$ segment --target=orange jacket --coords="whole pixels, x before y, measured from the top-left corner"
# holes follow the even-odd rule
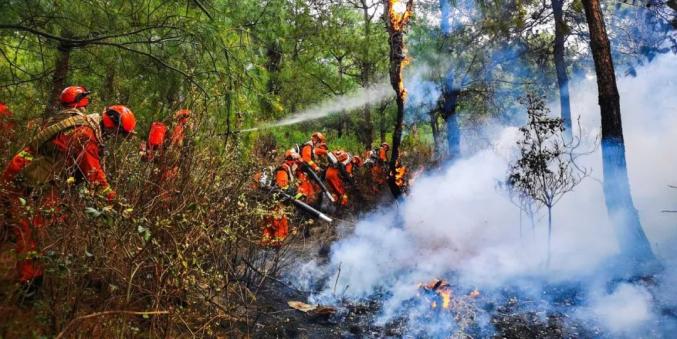
[[[293,161],[286,161],[276,169],[274,175],[275,185],[281,189],[285,190],[289,188],[289,187],[293,182],[293,176],[294,174],[292,170]]]
[[[311,142],[306,142],[308,143],[303,144],[301,148],[301,157],[305,163],[306,163],[314,170],[318,170],[319,166],[315,161],[321,156],[326,156],[328,152],[328,148],[326,144],[315,145]]]
[[[112,191],[106,179],[106,175],[101,165],[100,158],[100,142],[94,129],[88,126],[79,126],[68,130],[60,132],[48,142],[58,153],[58,157],[63,157],[67,175],[86,180],[91,184],[101,189],[111,198]],[[5,169],[2,175],[3,180],[7,182],[14,180],[19,173],[30,163],[35,152],[30,147],[26,147],[20,152],[15,155]]]
[[[387,152],[384,147],[379,147],[378,152],[378,159],[383,162],[386,163],[388,162],[388,156]]]

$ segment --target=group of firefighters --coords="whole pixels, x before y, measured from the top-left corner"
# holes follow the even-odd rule
[[[69,86],[63,90],[60,96],[61,110],[40,122],[29,143],[13,156],[3,169],[0,178],[0,205],[2,211],[0,227],[8,227],[16,238],[17,274],[25,297],[32,297],[42,283],[43,268],[39,260],[37,240],[50,225],[67,218],[60,206],[60,201],[64,196],[64,191],[59,189],[58,183],[74,185],[80,182],[87,182],[90,190],[109,202],[116,200],[117,194],[108,183],[103,165],[104,141],[110,137],[134,135],[137,121],[133,111],[123,105],[106,106],[100,114],[88,114],[87,109],[90,103],[90,93],[84,86]],[[160,122],[154,122],[151,126],[148,139],[141,147],[142,160],[158,163],[170,156],[171,151],[180,147],[189,128],[190,110],[180,109],[174,116],[175,122],[170,134],[167,126]],[[16,139],[16,123],[7,104],[0,103],[0,140],[4,147]],[[161,199],[165,199],[169,192],[168,184],[177,174],[178,166],[176,161],[167,165],[168,161],[164,161],[158,185]]]
[[[369,169],[374,187],[376,191],[385,184],[387,171],[389,145],[385,143],[361,156],[355,155],[343,150],[336,150],[330,151],[324,135],[318,131],[311,135],[310,140],[300,146],[296,145],[284,153],[284,161],[272,171],[272,181],[271,185],[261,182],[262,186],[281,191],[285,198],[303,202],[312,209],[321,209],[323,199],[327,199],[331,202],[341,207],[346,207],[349,203],[349,195],[347,187],[354,182],[354,172],[358,168],[366,165]],[[266,224],[263,230],[263,243],[278,246],[289,236],[289,223],[284,203],[280,202],[271,214],[266,220]],[[255,178],[260,181],[261,172]]]
[[[71,86],[64,89],[60,96],[61,110],[38,123],[30,123],[36,131],[29,143],[11,158],[0,175],[0,205],[4,215],[0,215],[0,227],[8,227],[16,238],[17,274],[25,296],[33,296],[42,283],[43,268],[39,260],[40,252],[37,243],[47,229],[56,222],[62,222],[68,218],[59,206],[66,193],[59,184],[74,185],[85,181],[90,191],[111,203],[117,199],[117,194],[108,183],[103,165],[104,141],[110,137],[134,135],[137,123],[135,115],[128,107],[121,105],[106,106],[100,114],[88,114],[87,109],[90,103],[90,93],[84,86]],[[265,186],[311,209],[320,209],[324,198],[337,206],[346,207],[349,203],[348,183],[352,183],[355,169],[367,165],[374,184],[383,185],[386,179],[389,145],[385,143],[361,157],[342,150],[330,151],[323,133],[317,132],[312,134],[310,141],[285,152],[283,162],[272,171],[272,180]],[[157,199],[166,203],[174,189],[172,184],[178,176],[180,157],[186,135],[192,127],[190,109],[180,109],[174,115],[171,128],[159,121],[150,124],[147,140],[140,146],[141,161],[153,163],[159,172],[155,184],[158,189]],[[284,199],[279,199],[263,228],[264,244],[278,246],[290,234]],[[7,105],[0,103],[0,143],[4,146],[16,141],[15,131],[17,126]]]

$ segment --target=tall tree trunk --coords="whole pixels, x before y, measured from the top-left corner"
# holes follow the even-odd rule
[[[438,157],[440,152],[440,142],[439,127],[437,122],[438,118],[437,108],[429,113],[430,117],[430,123],[433,136],[434,150],[435,157]]]
[[[50,94],[48,98],[48,103],[45,110],[44,115],[46,117],[58,111],[60,106],[60,95],[65,86],[69,68],[70,52],[71,54],[72,47],[61,43],[58,47],[58,51],[55,63],[55,69],[52,81]]]
[[[627,171],[624,141],[622,130],[620,103],[611,53],[599,0],[582,0],[590,33],[590,43],[596,70],[600,109],[601,110],[602,148],[605,201],[610,218],[615,228],[621,253],[625,262],[631,266],[631,274],[643,274],[648,269],[656,268],[658,263],[640,223],[638,212],[635,208],[631,195]]]
[[[367,148],[371,148],[373,143],[374,129],[371,117],[371,111],[370,106],[366,105],[362,107],[363,111],[364,123],[361,129],[361,133],[359,133],[362,144]]]
[[[460,93],[460,89],[455,87],[453,70],[451,70],[443,80],[442,97],[442,117],[445,122],[447,134],[447,160],[454,161],[460,156],[460,130],[457,112],[457,107],[458,97]],[[441,16],[440,25],[440,29],[445,38],[449,38],[450,31],[450,20],[451,6],[449,0],[440,0],[440,10]]]
[[[108,68],[100,97],[102,102],[106,104],[113,101],[117,101],[115,91],[115,70],[114,65]]]
[[[561,116],[565,130],[565,136],[572,141],[572,127],[570,103],[567,68],[565,60],[565,24],[563,16],[563,0],[551,0],[555,22],[554,59],[560,96]]]
[[[552,206],[547,206],[548,212],[548,231],[547,248],[547,252],[546,267],[550,267],[551,257],[551,249],[552,229]]]
[[[458,98],[460,93],[459,89],[454,87],[454,79],[452,74],[449,74],[444,81],[442,97],[442,116],[445,122],[447,133],[447,159],[454,162],[460,155],[460,131],[458,119],[457,108]]]
[[[283,52],[279,42],[274,40],[268,43],[266,49],[266,61],[265,66],[268,73],[267,91],[270,97],[263,101],[262,106],[268,111],[273,111],[274,109],[272,104],[276,99],[275,97],[279,94],[280,90],[279,77],[279,73],[282,67],[282,62]]]
[[[386,134],[387,130],[386,121],[386,116],[387,106],[388,105],[384,104],[380,107],[379,112],[380,119],[379,128],[379,136],[380,138],[379,142],[382,143],[386,142]]]
[[[406,56],[406,51],[404,43],[404,29],[407,24],[413,9],[413,0],[407,0],[403,12],[401,8],[395,8],[392,0],[386,0],[386,9],[388,25],[390,52],[390,67],[389,72],[391,84],[396,93],[397,114],[395,126],[393,134],[392,148],[390,162],[390,169],[388,177],[388,183],[391,191],[396,200],[402,195],[402,191],[396,182],[396,169],[399,157],[399,148],[402,135],[404,112],[404,105],[406,94],[402,73]]]

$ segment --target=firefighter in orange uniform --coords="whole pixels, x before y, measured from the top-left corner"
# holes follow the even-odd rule
[[[285,151],[285,159],[283,163],[273,171],[273,182],[274,186],[282,190],[297,199],[302,199],[303,195],[297,187],[297,174],[300,170],[299,165],[301,158],[298,153],[292,150]],[[285,204],[278,203],[271,216],[266,219],[267,225],[263,231],[263,243],[279,247],[289,234],[289,225],[287,217],[285,213]]]
[[[373,186],[372,188],[374,192],[380,191],[381,187],[385,184],[387,179],[388,157],[388,152],[390,148],[389,144],[384,142],[380,147],[373,150],[369,152],[368,159],[365,161],[365,165],[369,166],[371,174]]]
[[[311,140],[303,144],[300,148],[300,154],[302,162],[310,169],[318,173],[322,171],[320,163],[328,154],[328,148],[325,142],[326,140],[323,134],[319,132],[316,132],[311,135]],[[305,197],[305,201],[309,204],[315,204],[318,200],[321,189],[318,183],[314,182],[310,175],[301,171],[297,171],[297,177],[299,181],[299,191],[303,193]]]
[[[326,140],[323,134],[319,132],[316,132],[311,135],[311,140],[305,143],[301,146],[300,153],[302,159],[311,169],[315,171],[319,171],[320,167],[317,161],[322,157],[327,155],[328,151],[326,144]]]
[[[147,142],[141,146],[142,160],[155,162],[158,166],[160,172],[157,184],[159,188],[159,195],[161,200],[165,201],[169,200],[172,187],[178,176],[180,162],[181,150],[185,142],[185,138],[187,133],[191,127],[190,121],[191,111],[187,109],[180,109],[174,115],[175,124],[172,130],[171,135],[167,135],[168,128],[163,122],[153,122],[150,128]]]
[[[358,156],[352,156],[350,153],[340,150],[329,153],[330,165],[326,170],[325,177],[334,194],[341,205],[346,206],[348,205],[349,199],[344,182],[353,182],[353,169],[362,165],[362,159]]]
[[[103,144],[103,136],[133,133],[136,123],[133,112],[123,105],[107,106],[102,113],[85,115],[84,110],[89,103],[89,92],[82,86],[70,86],[61,93],[61,103],[65,109],[51,117],[45,126],[35,135],[30,144],[13,157],[3,172],[0,183],[7,194],[3,197],[8,207],[8,223],[16,236],[17,268],[20,282],[25,286],[25,296],[33,295],[42,282],[43,269],[36,259],[39,253],[35,237],[51,223],[64,218],[44,211],[55,210],[58,215],[59,192],[55,186],[56,181],[85,181],[100,195],[111,201],[117,196],[108,183],[100,160]],[[35,204],[34,214],[28,213],[28,208],[23,204]]]

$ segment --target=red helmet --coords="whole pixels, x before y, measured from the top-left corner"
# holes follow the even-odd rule
[[[176,110],[174,117],[174,119],[178,120],[180,119],[189,118],[192,113],[189,109],[181,109],[177,111]]]
[[[351,161],[355,166],[359,167],[363,165],[363,160],[358,156],[353,156],[353,157]]]
[[[13,114],[12,113],[9,108],[5,103],[1,102],[0,103],[0,117],[9,117]]]
[[[86,107],[89,103],[89,97],[90,93],[85,87],[81,86],[69,86],[63,90],[60,96],[61,105],[67,108],[75,108]]]
[[[106,107],[102,114],[102,121],[104,128],[121,131],[127,134],[134,133],[134,129],[136,125],[136,119],[133,113],[130,109],[125,106],[121,105],[114,105],[112,106]]]

